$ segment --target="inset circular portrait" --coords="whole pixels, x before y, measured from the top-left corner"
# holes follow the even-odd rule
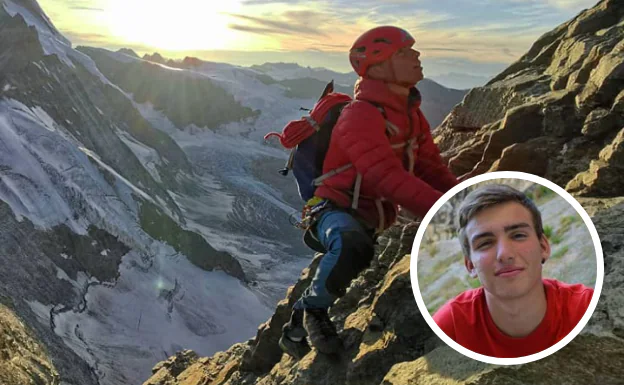
[[[435,333],[451,347],[463,354],[480,361],[496,364],[521,364],[537,360],[555,352],[571,341],[587,323],[597,304],[604,274],[603,256],[597,232],[587,213],[569,193],[548,180],[529,174],[517,172],[496,172],[478,176],[463,182],[446,193],[427,214],[418,230],[412,252],[411,267],[412,288],[421,313]]]

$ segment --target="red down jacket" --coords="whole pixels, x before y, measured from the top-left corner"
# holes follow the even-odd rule
[[[442,161],[439,151],[432,138],[429,125],[420,109],[420,94],[416,88],[411,88],[410,97],[393,93],[382,81],[360,78],[355,85],[354,101],[343,110],[334,128],[323,168],[323,174],[349,163],[354,166],[325,180],[316,190],[314,195],[331,200],[341,207],[351,207],[352,195],[357,173],[362,175],[357,214],[373,227],[379,227],[381,214],[374,200],[382,198],[384,229],[393,224],[396,219],[399,205],[422,218],[438,199],[459,182]],[[413,174],[408,171],[409,158],[404,147],[398,145],[414,137],[415,143],[412,147],[414,158]],[[383,107],[388,120],[399,128],[399,133],[388,137],[384,116],[377,108],[367,100]]]

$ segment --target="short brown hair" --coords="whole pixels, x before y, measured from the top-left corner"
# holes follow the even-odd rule
[[[466,227],[469,221],[476,215],[484,209],[507,202],[515,202],[519,203],[528,209],[531,213],[534,226],[538,239],[541,239],[543,232],[543,227],[541,214],[534,202],[530,199],[522,192],[510,186],[502,184],[490,184],[478,188],[469,193],[462,202],[458,211],[456,224],[460,242],[464,255],[470,258],[470,245],[466,233]]]

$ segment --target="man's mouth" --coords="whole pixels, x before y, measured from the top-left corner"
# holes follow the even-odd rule
[[[499,270],[495,272],[495,276],[502,277],[512,277],[517,275],[524,271],[524,268],[516,267],[507,267]]]

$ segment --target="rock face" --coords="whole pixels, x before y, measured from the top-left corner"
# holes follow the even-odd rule
[[[32,332],[6,307],[0,303],[0,383],[14,385],[28,385],[32,384],[49,385],[56,385],[60,383],[59,375],[41,344],[32,336]]]
[[[574,181],[568,188],[585,196],[610,196],[624,188],[621,182],[613,181],[611,175],[619,170],[617,155],[619,147],[618,133],[624,125],[624,116],[622,112],[624,81],[624,6],[622,2],[605,0],[538,39],[526,54],[483,87],[472,89],[460,104],[451,112],[437,132],[440,147],[455,174],[469,176],[489,171],[504,170],[526,171],[545,177],[563,186]],[[613,149],[601,154],[601,150],[610,144]]]
[[[309,384],[379,384],[390,385],[443,384],[526,384],[579,383],[621,384],[624,376],[624,278],[624,186],[621,179],[623,129],[623,80],[624,2],[605,0],[538,39],[528,53],[485,86],[470,91],[439,128],[436,139],[455,174],[469,176],[496,170],[513,170],[529,172],[548,178],[573,193],[593,220],[602,242],[605,266],[604,284],[597,308],[581,335],[559,352],[537,362],[507,367],[484,364],[462,356],[444,345],[433,333],[420,315],[412,294],[409,272],[409,253],[418,224],[414,223],[389,229],[382,238],[372,265],[353,282],[346,295],[333,306],[330,313],[346,346],[346,352],[339,357],[328,357],[311,352],[298,362],[281,353],[276,346],[280,327],[287,319],[289,308],[311,271],[305,272],[280,305],[273,317],[260,327],[256,338],[209,358],[199,358],[187,350],[156,366],[145,385],[248,384],[278,385]]]
[[[602,295],[594,315],[580,336],[557,353],[534,363],[507,367],[484,364],[461,355],[439,341],[421,317],[412,295],[409,274],[409,256],[402,256],[406,249],[399,245],[411,245],[417,226],[397,227],[388,230],[389,243],[379,249],[376,260],[352,285],[345,296],[334,305],[331,314],[347,347],[346,353],[339,358],[318,355],[313,351],[298,362],[269,348],[279,337],[279,326],[275,321],[287,322],[285,307],[293,302],[293,295],[309,277],[310,272],[305,272],[271,320],[261,326],[255,339],[210,358],[200,358],[190,352],[183,352],[154,368],[154,375],[143,385],[204,384],[308,384],[372,384],[395,385],[440,384],[521,384],[592,383],[619,384],[624,373],[624,346],[622,342],[624,319],[621,314],[624,298],[624,285],[621,278],[624,273],[624,220],[624,197],[607,199],[578,198],[591,217],[603,242],[605,262],[605,277]]]

